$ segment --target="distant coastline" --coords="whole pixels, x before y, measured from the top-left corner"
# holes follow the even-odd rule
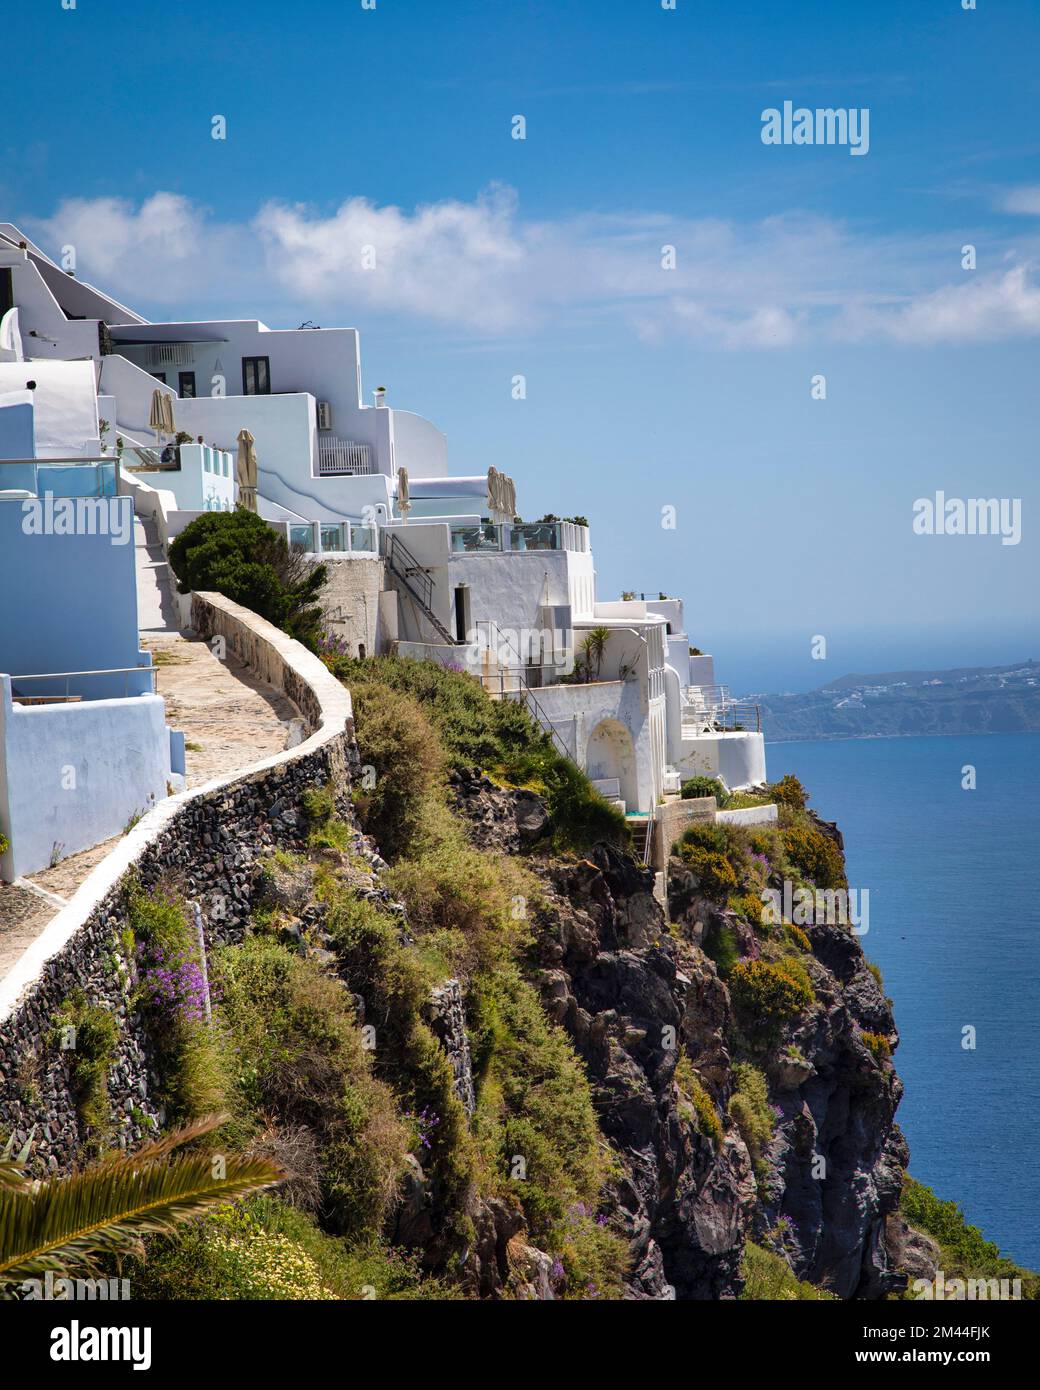
[[[1032,660],[1016,664],[987,668],[966,668],[846,675],[812,692],[752,696],[761,708],[762,730],[768,743],[854,739],[1040,732],[1040,663]]]

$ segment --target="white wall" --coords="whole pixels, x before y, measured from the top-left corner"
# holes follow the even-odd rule
[[[35,450],[36,458],[95,457],[100,451],[94,364],[89,361],[24,361],[20,362],[0,362],[0,392],[24,391],[29,380],[37,382],[32,392]]]
[[[766,767],[764,737],[761,733],[741,732],[727,732],[701,735],[695,738],[684,738],[678,767],[683,780],[696,775],[719,776],[731,790],[760,784],[766,780]]]

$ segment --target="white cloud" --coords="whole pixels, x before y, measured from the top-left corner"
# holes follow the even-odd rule
[[[1008,191],[1000,201],[999,206],[1005,211],[1018,214],[1033,215],[1040,215],[1040,186],[1019,186]]]
[[[524,219],[514,191],[495,185],[470,202],[447,200],[407,210],[352,196],[331,213],[269,201],[246,223],[220,222],[185,196],[160,191],[137,206],[117,198],[67,199],[49,219],[29,224],[46,249],[75,245],[80,273],[133,305],[179,317],[260,315],[275,324],[310,319],[356,323],[376,313],[441,324],[475,337],[616,327],[658,341],[676,337],[726,349],[777,349],[811,338],[884,339],[918,343],[987,341],[1040,333],[1040,292],[1026,263],[994,273],[962,272],[946,237],[884,237],[834,219],[794,211],[751,223],[717,218],[678,219],[658,213],[588,213],[555,220]],[[661,267],[665,246],[675,246],[675,269]],[[1019,189],[1023,207],[1039,190]]]

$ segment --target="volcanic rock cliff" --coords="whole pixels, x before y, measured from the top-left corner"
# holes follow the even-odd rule
[[[744,961],[759,957],[759,940],[733,912],[704,896],[693,873],[677,858],[669,866],[670,927],[653,893],[653,874],[617,850],[602,844],[579,860],[528,859],[543,881],[549,906],[539,924],[533,971],[546,1013],[566,1030],[592,1081],[599,1122],[618,1159],[612,1194],[633,1254],[626,1292],[633,1298],[718,1299],[738,1296],[746,1239],[782,1252],[796,1275],[843,1297],[875,1298],[906,1285],[886,1246],[886,1222],[895,1224],[907,1148],[894,1119],[902,1088],[889,1056],[897,1041],[891,1010],[855,936],[844,925],[808,925],[805,960],[814,1001],[757,1050],[756,1061],[768,1080],[773,1133],[754,1157],[730,1108],[737,1084],[733,1052],[748,1045],[735,1020],[730,991],[703,943],[727,928]],[[531,793],[503,790],[477,772],[455,778],[455,799],[477,845],[521,852],[544,827],[544,809]],[[839,845],[834,827],[821,827]]]

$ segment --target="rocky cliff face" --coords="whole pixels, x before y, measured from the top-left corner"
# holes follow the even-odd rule
[[[907,1150],[894,1119],[902,1088],[890,1060],[863,1042],[863,1034],[896,1039],[891,1012],[854,936],[842,926],[809,926],[807,964],[816,1000],[757,1058],[767,1077],[775,1119],[774,1134],[756,1166],[728,1108],[734,1088],[734,1025],[729,990],[702,945],[708,933],[725,921],[745,958],[758,954],[757,938],[735,915],[700,896],[694,879],[678,860],[670,865],[671,927],[652,893],[652,874],[616,851],[603,845],[576,862],[529,857],[545,888],[548,905],[540,920],[531,971],[549,1016],[567,1031],[593,1082],[600,1126],[619,1158],[614,1197],[633,1252],[628,1294],[635,1299],[712,1299],[736,1297],[741,1287],[740,1262],[746,1238],[784,1252],[795,1273],[844,1297],[877,1297],[904,1284],[885,1242],[901,1236],[896,1211]],[[476,844],[519,851],[543,832],[545,812],[532,794],[503,791],[476,772],[455,780],[456,805],[468,818]],[[691,1066],[715,1110],[719,1130],[713,1135],[676,1079],[680,1055]]]

